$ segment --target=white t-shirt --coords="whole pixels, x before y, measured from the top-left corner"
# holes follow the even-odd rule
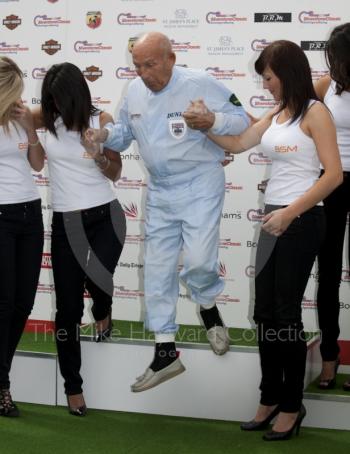
[[[47,131],[43,136],[43,146],[47,154],[51,191],[51,198],[53,210],[59,212],[64,212],[90,208],[110,202],[116,198],[110,182],[102,173],[94,161],[88,154],[80,142],[81,138],[79,132],[67,130],[60,117],[55,122],[57,137]],[[90,127],[95,128],[100,128],[99,113],[90,117]]]
[[[331,111],[336,128],[338,145],[343,169],[345,171],[350,171],[350,92],[344,90],[340,95],[336,95],[336,83],[332,80],[324,98],[324,102],[329,109]]]
[[[302,195],[315,184],[318,179],[320,171],[320,163],[314,141],[301,130],[300,125],[301,118],[292,123],[289,120],[281,124],[277,124],[277,116],[273,116],[271,125],[265,132],[262,137],[261,144],[264,150],[264,153],[272,159],[271,174],[265,193],[265,203],[275,205],[289,205]]]
[[[9,135],[5,132],[3,126],[0,126],[0,204],[10,204],[27,202],[40,199],[40,197],[33,178],[30,165],[28,159],[28,139],[25,131],[17,122],[15,127],[11,122],[9,128]]]

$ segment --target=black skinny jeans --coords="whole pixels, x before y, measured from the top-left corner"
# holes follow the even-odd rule
[[[350,210],[350,172],[344,172],[344,178],[343,183],[332,192],[324,201],[324,207],[326,219],[326,233],[325,240],[318,257],[319,273],[319,282],[317,296],[318,320],[321,333],[321,342],[320,349],[323,361],[333,361],[337,359],[339,353],[338,338],[340,332],[339,323],[339,313],[340,309],[339,298],[339,287],[341,281],[344,239],[346,228],[347,216]],[[349,239],[347,253],[350,261],[350,237]]]
[[[0,388],[10,388],[9,374],[14,354],[29,315],[33,307],[41,266],[43,243],[43,226],[40,199],[30,202],[0,205]]]
[[[316,206],[304,213],[293,221],[284,233],[279,237],[275,237],[261,230],[257,251],[255,284],[256,296],[254,315],[254,319],[258,326],[258,341],[262,373],[261,387],[261,405],[272,405],[279,404],[282,412],[298,412],[302,401],[307,349],[303,330],[302,315],[302,299],[314,261],[322,243],[325,229],[323,207]],[[280,207],[267,205],[264,212],[267,213]]]
[[[125,216],[118,200],[109,203],[88,209],[62,213],[58,212],[53,212],[52,229],[52,262],[56,296],[56,316],[55,320],[56,334],[56,342],[61,373],[65,381],[65,391],[67,395],[81,394],[83,381],[80,375],[81,360],[80,337],[79,328],[84,309],[84,292],[86,288],[89,292],[93,301],[92,312],[96,320],[102,320],[107,317],[111,308],[113,292],[113,274],[123,248],[125,236]]]

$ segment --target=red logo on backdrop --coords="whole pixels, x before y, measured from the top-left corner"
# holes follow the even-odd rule
[[[137,218],[138,214],[138,209],[136,204],[132,203],[128,204],[130,205],[123,204],[123,209],[126,216],[126,217],[131,218]]]
[[[90,28],[94,29],[98,28],[101,25],[102,21],[102,15],[100,11],[91,11],[86,13],[86,25]]]
[[[3,25],[6,26],[9,30],[13,30],[18,27],[21,23],[21,19],[17,16],[12,14],[8,16],[7,15],[5,19],[3,19]]]
[[[52,264],[51,255],[50,253],[43,253],[42,256],[41,268],[50,269],[52,268]]]
[[[100,67],[92,66],[88,66],[83,72],[84,77],[91,82],[93,82],[97,80],[98,78],[102,77],[103,72],[98,68]]]
[[[47,41],[41,46],[41,49],[45,51],[48,55],[53,55],[60,50],[61,50],[61,44],[56,41],[52,39],[51,39]]]

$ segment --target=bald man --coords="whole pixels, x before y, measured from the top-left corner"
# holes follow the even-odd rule
[[[199,304],[201,317],[207,332],[207,336],[214,353],[221,355],[229,350],[228,334],[215,303],[215,299],[223,290],[224,284],[219,275],[218,258],[219,229],[225,190],[224,170],[221,164],[224,159],[224,151],[206,138],[202,131],[188,128],[183,115],[193,99],[202,98],[209,110],[207,115],[201,115],[200,125],[191,124],[191,128],[209,129],[216,134],[239,134],[248,127],[249,120],[238,100],[232,92],[205,72],[174,66],[176,58],[168,38],[161,33],[151,32],[139,38],[133,46],[132,57],[138,77],[130,83],[116,124],[107,124],[103,130],[88,130],[86,138],[92,142],[104,142],[106,147],[121,152],[128,148],[133,140],[137,141],[140,153],[150,174],[146,204],[144,275],[144,288],[146,311],[146,327],[155,333],[155,354],[152,362],[145,372],[131,387],[133,392],[139,392],[153,387],[181,373],[185,370],[176,350],[175,337],[178,327],[175,321],[179,287],[178,260],[183,249],[183,267],[179,276],[190,290],[192,300]],[[216,117],[212,112],[221,112]]]

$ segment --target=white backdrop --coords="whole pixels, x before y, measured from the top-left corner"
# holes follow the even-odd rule
[[[40,85],[46,70],[54,63],[69,61],[79,66],[86,76],[95,105],[113,114],[117,113],[121,98],[129,81],[135,77],[128,48],[129,40],[147,31],[156,30],[167,34],[173,42],[178,64],[207,70],[235,92],[247,110],[255,116],[260,116],[273,102],[271,95],[262,88],[261,80],[254,72],[253,65],[262,48],[275,39],[288,39],[296,42],[305,49],[315,81],[326,72],[323,49],[324,43],[333,27],[349,20],[348,0],[291,2],[271,0],[243,2],[224,0],[176,1],[162,0],[0,0],[1,23],[0,55],[8,55],[20,65],[26,76],[24,99],[29,106],[40,105]],[[227,286],[217,301],[228,326],[250,327],[253,296],[254,262],[257,238],[262,214],[262,194],[259,189],[268,176],[270,163],[260,149],[256,148],[238,157],[226,169],[226,199],[222,216],[220,250],[220,269]],[[148,180],[136,144],[123,153],[123,177],[115,187],[115,191],[125,210],[127,218],[127,239],[115,276],[115,302],[113,312],[115,318],[138,320],[142,317],[143,295],[143,203]],[[36,302],[31,319],[53,320],[55,302],[50,253],[50,224],[51,212],[48,175],[46,165],[44,171],[33,174],[42,196],[45,221],[45,248]],[[341,339],[350,339],[349,263],[345,258],[341,288]],[[315,308],[315,284],[316,270],[312,272],[304,298],[303,311],[306,328],[314,330],[317,326]],[[178,322],[198,324],[194,305],[189,301],[186,289],[181,287],[178,308]],[[83,319],[87,322],[90,318],[88,309]]]

